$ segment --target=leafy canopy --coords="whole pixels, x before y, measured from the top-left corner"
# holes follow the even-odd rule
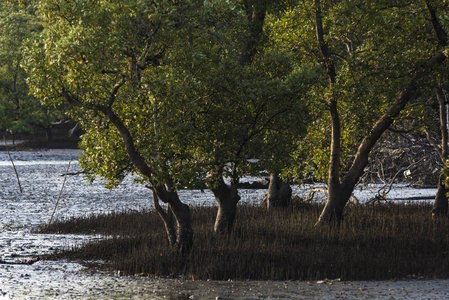
[[[310,111],[313,115],[306,139],[298,141],[298,149],[296,153],[298,167],[294,172],[307,176],[313,175],[320,180],[325,180],[328,175],[331,129],[331,116],[327,113],[329,101],[337,101],[341,121],[342,153],[340,162],[345,170],[349,167],[360,143],[373,125],[406,86],[419,63],[433,57],[438,41],[431,23],[425,1],[380,1],[341,0],[339,1],[321,1],[325,43],[327,44],[336,72],[336,82],[331,84],[324,78],[315,84],[309,95]],[[290,51],[302,64],[318,66],[317,72],[326,75],[326,62],[321,55],[320,46],[317,40],[315,26],[316,19],[314,1],[304,0],[272,21],[270,31],[275,42],[286,51]],[[425,94],[436,85],[432,80],[438,78],[429,76],[426,82],[420,82],[421,93]],[[447,27],[448,7],[438,3],[437,7],[442,24]],[[409,106],[403,117],[417,116],[420,111],[417,101],[411,101],[414,106]]]
[[[142,178],[183,186],[193,186],[204,180],[208,173],[222,167],[225,171],[224,175],[236,180],[249,169],[247,159],[263,153],[269,162],[275,153],[284,153],[273,148],[292,144],[291,129],[293,124],[299,124],[298,112],[305,110],[299,99],[304,86],[298,89],[298,80],[308,77],[306,68],[297,68],[289,57],[268,48],[250,66],[242,66],[238,61],[244,41],[248,33],[248,21],[240,2],[224,1],[105,1],[39,1],[39,14],[45,26],[40,38],[29,45],[26,64],[31,75],[29,82],[35,95],[48,103],[58,103],[68,100],[76,107],[75,113],[86,131],[81,142],[83,154],[80,160],[81,166],[107,179],[109,186],[117,185],[126,174],[137,170],[128,157],[119,131],[101,111],[100,107],[109,107],[123,123],[133,138],[133,144],[152,171],[152,178]]]

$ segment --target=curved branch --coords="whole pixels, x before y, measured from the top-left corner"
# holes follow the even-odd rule
[[[441,147],[437,144],[434,138],[432,137],[430,132],[428,128],[426,128],[425,127],[424,132],[426,136],[427,140],[429,143],[434,149],[438,154],[441,160],[444,162],[444,160]]]
[[[390,126],[403,109],[415,94],[418,88],[417,82],[430,72],[435,66],[440,65],[446,60],[446,56],[440,52],[431,59],[423,63],[417,70],[403,91],[398,96],[388,109],[373,126],[369,134],[363,140],[359,147],[354,160],[348,172],[343,180],[344,184],[348,186],[354,186],[357,182],[368,162],[369,153],[381,136]]]
[[[130,159],[136,168],[145,176],[150,179],[152,177],[153,171],[148,165],[135,147],[134,139],[129,131],[122,121],[114,112],[111,107],[102,105],[98,105],[97,109],[102,112],[117,129],[121,136],[125,145],[125,149]]]
[[[108,104],[109,107],[113,107],[112,106],[116,98],[117,93],[120,88],[125,84],[126,80],[127,79],[123,76],[120,82],[114,85],[114,86],[109,99]]]

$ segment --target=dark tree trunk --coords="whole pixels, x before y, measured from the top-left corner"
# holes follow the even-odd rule
[[[270,181],[267,193],[264,198],[262,205],[266,207],[269,210],[273,208],[284,208],[289,206],[291,202],[292,190],[289,184],[288,184],[281,179],[279,177],[277,174],[270,174]]]
[[[53,139],[52,133],[52,129],[51,126],[48,126],[44,128],[46,132],[46,138],[48,142],[52,141]]]
[[[339,223],[343,218],[343,212],[344,208],[349,200],[353,190],[353,187],[345,187],[339,184],[334,185],[330,185],[328,188],[328,196],[326,204],[318,220],[317,224],[330,223]]]
[[[438,184],[438,188],[437,193],[435,198],[434,207],[432,211],[432,216],[435,220],[442,217],[446,217],[448,212],[448,203],[447,192],[448,192],[445,186],[444,179],[445,181],[445,176],[444,174],[440,174]]]
[[[177,226],[177,233],[176,248],[180,250],[183,253],[187,253],[192,249],[193,243],[193,230],[191,224],[191,216],[189,206],[179,201],[173,204],[169,204],[175,218]]]
[[[268,2],[264,1],[244,0],[243,4],[248,22],[248,26],[249,36],[244,40],[242,52],[239,58],[239,62],[242,66],[251,64],[256,53],[257,53],[257,49],[263,34],[263,30],[264,22],[266,15],[266,11],[268,6]]]
[[[183,253],[186,253],[190,251],[193,245],[193,230],[191,224],[191,216],[189,206],[181,202],[176,191],[167,191],[162,187],[157,187],[156,190],[159,198],[165,203],[167,203],[168,209],[173,215],[176,223],[176,241],[174,244],[175,248],[179,250]],[[170,240],[170,238],[173,234],[172,228],[168,228],[167,231]]]
[[[214,231],[217,233],[226,233],[232,230],[237,211],[237,205],[240,197],[236,188],[228,185],[221,180],[218,185],[218,186],[211,189],[213,193],[218,204],[218,210],[214,227]]]
[[[153,201],[155,209],[163,222],[166,230],[169,245],[174,247],[176,246],[177,236],[174,224],[173,223],[173,213],[170,209],[169,205],[165,211],[160,205],[159,202],[159,198],[155,189],[148,186],[146,186],[152,189],[153,195]]]
[[[436,149],[439,153],[443,164],[445,164],[448,157],[448,140],[447,115],[447,111],[446,98],[443,91],[441,87],[438,87],[435,91],[439,106],[440,129],[442,138],[441,141],[441,150]],[[435,219],[440,218],[447,215],[448,211],[448,204],[447,191],[445,183],[446,176],[441,172],[438,182],[438,188],[437,193],[435,198],[434,207],[432,211],[432,217]]]

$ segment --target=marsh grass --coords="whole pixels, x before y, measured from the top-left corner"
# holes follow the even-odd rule
[[[192,208],[192,217],[195,233],[193,251],[183,258],[168,247],[162,224],[154,211],[117,213],[81,219],[59,220],[42,232],[102,234],[113,237],[102,241],[88,244],[81,248],[57,254],[65,258],[91,260],[101,259],[109,262],[102,266],[110,270],[119,270],[125,274],[138,274],[179,277],[192,279],[239,280],[317,280],[326,278],[348,280],[375,280],[411,277],[449,277],[449,220],[434,221],[430,218],[430,205],[409,205],[391,204],[372,206],[348,206],[345,211],[345,219],[337,226],[314,226],[323,206],[309,204],[296,206],[287,210],[268,212],[258,207],[241,205],[239,209],[234,231],[228,235],[216,236],[212,231],[216,208]]]

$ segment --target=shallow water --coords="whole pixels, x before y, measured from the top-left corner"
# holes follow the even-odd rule
[[[19,260],[25,260],[63,248],[68,248],[85,243],[90,240],[102,238],[101,236],[67,235],[45,235],[31,234],[30,230],[49,221],[59,195],[69,161],[71,161],[70,173],[81,171],[75,159],[81,154],[78,150],[43,150],[41,151],[11,152],[24,193],[20,193],[18,183],[8,156],[6,152],[0,152],[0,176],[1,180],[0,199],[0,259],[6,263],[0,264],[0,299],[75,299],[127,299],[131,298],[140,299],[252,299],[281,298],[285,299],[336,298],[386,298],[401,299],[409,297],[416,298],[440,299],[449,296],[445,289],[449,281],[443,280],[418,280],[395,282],[350,282],[326,281],[319,283],[295,282],[272,282],[246,281],[240,282],[186,281],[181,278],[174,280],[165,280],[142,277],[123,277],[118,274],[94,273],[89,272],[78,263],[63,261],[39,261],[31,265],[13,264]],[[82,174],[68,176],[58,205],[56,209],[54,218],[64,218],[127,210],[137,210],[150,207],[151,197],[149,190],[133,182],[133,178],[128,177],[117,189],[109,190],[103,188],[103,182],[97,179],[91,186],[84,179]],[[210,192],[190,191],[180,191],[181,200],[191,205],[214,205],[213,197]],[[401,188],[393,191],[393,198],[414,196],[418,195],[427,196],[435,193],[435,189],[416,190]],[[261,190],[241,190],[242,202],[259,202],[265,191]],[[371,190],[357,191],[357,197],[362,201],[372,197],[375,187]],[[310,187],[296,188],[294,193],[305,195]],[[319,194],[316,199],[324,199]]]

